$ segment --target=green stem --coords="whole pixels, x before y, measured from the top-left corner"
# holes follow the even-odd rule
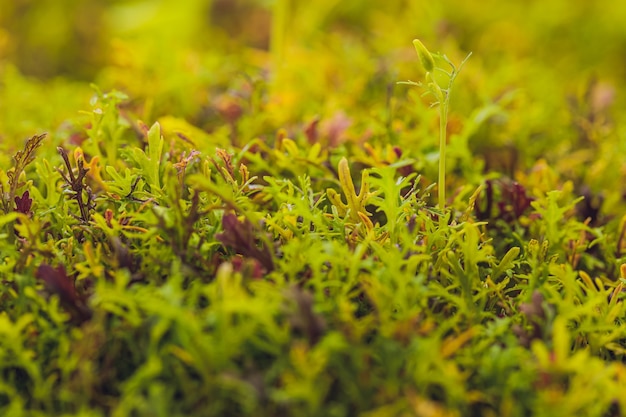
[[[274,82],[279,83],[281,68],[283,64],[288,17],[290,12],[290,7],[289,0],[275,0],[272,18],[271,35],[270,48],[274,73]]]
[[[447,134],[448,99],[447,96],[440,105],[440,142],[439,147],[440,151],[438,189],[438,194],[439,206],[442,211],[445,207],[445,175]]]

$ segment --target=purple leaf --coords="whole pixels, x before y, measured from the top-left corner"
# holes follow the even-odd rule
[[[222,219],[223,232],[216,235],[216,238],[225,246],[233,250],[237,253],[241,255],[253,258],[259,261],[268,272],[273,270],[274,266],[271,254],[267,247],[259,248],[256,243],[255,233],[252,223],[246,219],[240,222],[234,213],[225,213]]]
[[[501,219],[508,223],[516,221],[520,217],[530,208],[533,198],[528,195],[525,188],[517,182],[505,179],[499,179],[495,180],[490,180],[486,181],[484,209],[482,209],[478,203],[475,208],[478,219]]]
[[[14,199],[16,206],[16,211],[27,215],[31,215],[31,209],[33,201],[29,195],[29,191],[25,191],[21,197],[16,196]]]
[[[73,281],[67,275],[64,267],[60,265],[55,268],[46,264],[42,264],[38,267],[35,276],[43,281],[49,293],[59,295],[60,305],[69,312],[73,320],[79,324],[91,318],[92,313],[86,305],[83,299],[77,294]]]

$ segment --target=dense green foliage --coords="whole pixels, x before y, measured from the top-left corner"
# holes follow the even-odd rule
[[[617,416],[626,413],[626,315],[623,286],[626,279],[626,128],[625,103],[626,6],[616,1],[483,1],[480,6],[459,0],[364,2],[360,0],[191,0],[185,1],[17,0],[3,2],[0,23],[0,410],[1,416],[573,416]],[[474,53],[457,77],[447,116],[446,203],[437,205],[440,119],[423,89],[396,83],[425,77],[411,41],[415,38],[457,63]],[[442,55],[434,54],[434,63],[420,55],[429,69],[441,64]],[[436,72],[426,79],[446,86]]]

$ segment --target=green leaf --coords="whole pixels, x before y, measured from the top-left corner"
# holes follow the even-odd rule
[[[160,195],[162,191],[162,186],[160,176],[160,171],[162,167],[163,137],[162,137],[159,123],[157,121],[150,129],[147,134],[148,144],[147,149],[147,153],[143,150],[137,147],[131,150],[130,155],[139,166],[139,169],[146,182],[150,187],[150,191],[155,195]]]
[[[122,175],[112,166],[106,166],[105,170],[113,179],[113,181],[107,181],[107,186],[109,190],[121,196],[128,196],[131,192],[133,183],[135,180],[136,176],[132,175],[130,168],[125,168]]]
[[[161,161],[163,148],[163,138],[161,134],[161,129],[158,122],[152,126],[148,132],[149,161],[150,173],[148,177],[150,180],[150,184],[154,184],[157,188],[161,188],[159,176],[159,170],[161,165]]]
[[[508,270],[512,268],[516,259],[517,259],[521,250],[519,247],[513,247],[506,253],[496,268],[495,267],[492,273],[492,277],[494,280],[498,278]]]

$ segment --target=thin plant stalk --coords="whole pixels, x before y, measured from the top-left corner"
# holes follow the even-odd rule
[[[437,66],[432,55],[419,39],[415,39],[413,43],[422,66],[426,72],[425,83],[409,81],[398,83],[417,86],[425,89],[425,94],[430,94],[436,98],[432,105],[433,106],[439,105],[440,122],[439,135],[439,151],[438,196],[438,202],[439,208],[443,211],[445,207],[446,200],[445,195],[446,152],[447,138],[447,124],[450,96],[453,84],[460,70],[471,55],[471,51],[461,63],[458,68],[452,63],[446,55],[442,55],[436,54],[436,56],[445,61],[451,68],[450,72]],[[442,72],[448,77],[448,84],[446,89],[440,88],[433,75],[434,70]]]
[[[450,98],[452,87],[457,76],[463,66],[473,53],[470,52],[457,68],[444,54],[442,57],[451,67],[450,73],[440,68],[436,68],[445,73],[448,77],[448,84],[447,88],[439,93],[439,102],[438,100],[440,115],[440,133],[439,131],[440,141],[439,145],[440,151],[439,169],[438,184],[438,201],[440,209],[445,209],[445,197],[446,150],[447,142],[447,123]]]
[[[447,99],[440,104],[440,122],[439,126],[440,132],[439,131],[440,141],[439,146],[440,152],[438,182],[438,196],[439,208],[444,209],[446,200],[445,197],[446,156],[447,134],[447,125],[448,109],[449,103]]]

